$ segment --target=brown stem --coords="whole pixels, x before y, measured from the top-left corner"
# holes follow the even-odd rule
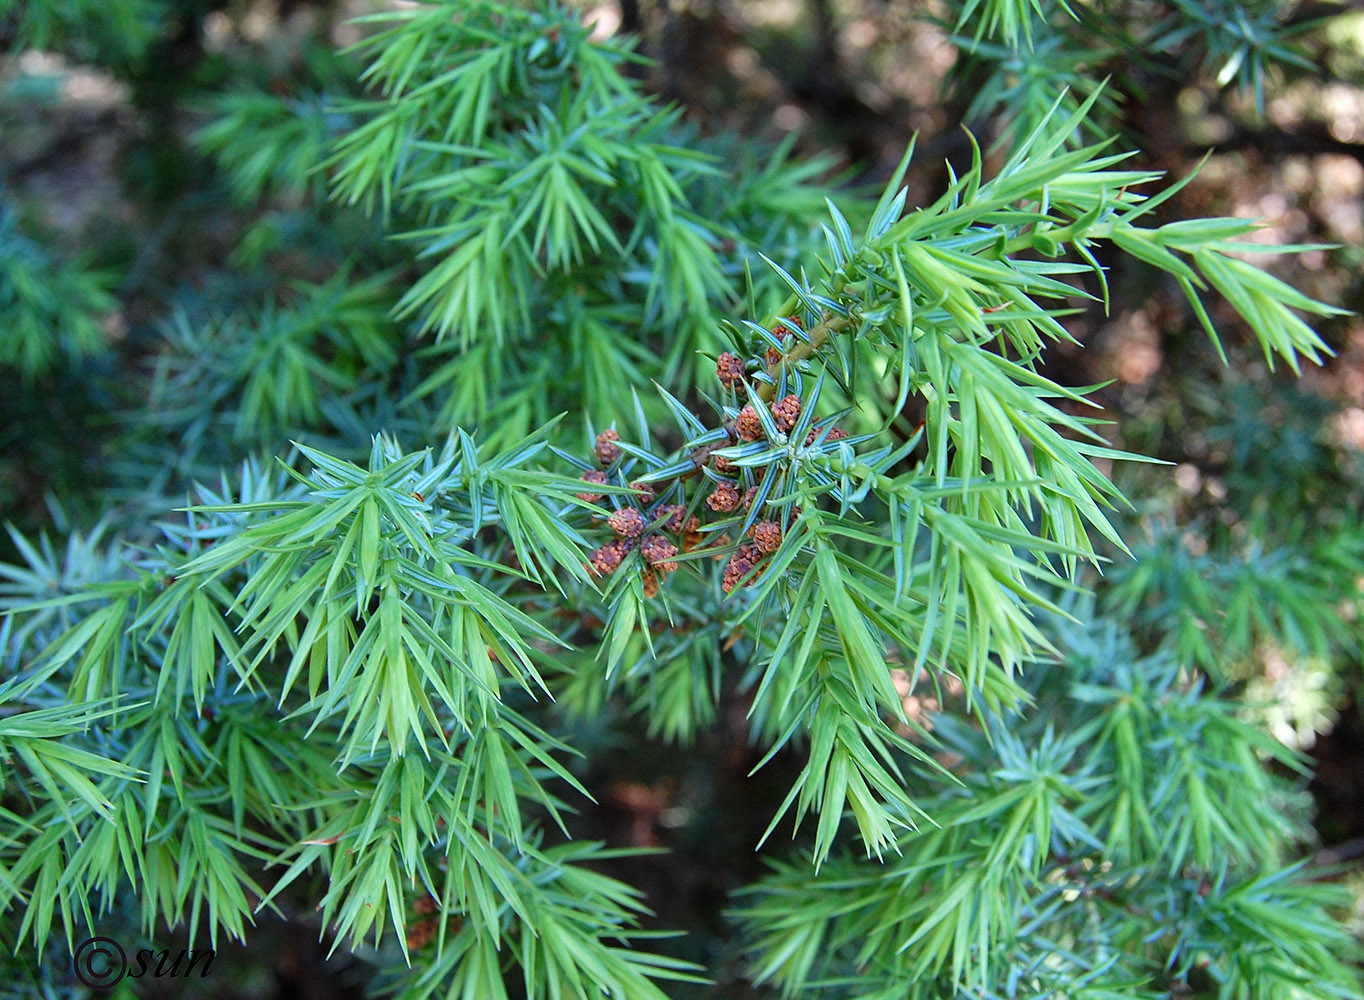
[[[712,453],[717,450],[728,447],[737,436],[733,421],[725,421],[723,426],[727,432],[729,440],[722,442],[713,442],[702,446],[693,451],[689,456],[693,464],[693,468],[689,471],[680,474],[675,478],[683,480],[691,478],[699,474],[701,469],[709,460]]]
[[[759,398],[766,403],[770,403],[774,397],[779,374],[782,368],[814,355],[827,340],[830,334],[845,329],[851,321],[846,317],[833,317],[823,320],[810,331],[808,341],[798,341],[796,345],[776,362],[767,368],[767,374],[771,381],[761,385],[757,391]]]

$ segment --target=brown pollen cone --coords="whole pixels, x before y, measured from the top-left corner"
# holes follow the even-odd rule
[[[676,504],[660,507],[655,513],[655,518],[667,518],[663,525],[667,530],[676,533],[683,531],[686,518],[686,505]]]
[[[607,477],[605,473],[599,470],[589,470],[583,474],[581,478],[588,483],[603,485],[607,484]],[[589,503],[594,503],[602,498],[603,494],[592,492],[581,492],[574,495],[579,499]]]
[[[609,542],[592,552],[589,557],[591,569],[599,575],[608,575],[618,568],[631,549],[631,544],[618,539]]]
[[[759,551],[765,554],[774,553],[780,546],[783,535],[781,528],[775,521],[762,521],[754,524],[750,533]]]
[[[608,518],[608,522],[615,533],[619,536],[626,538],[637,538],[642,532],[646,522],[640,511],[634,508],[623,508],[612,513]]]
[[[725,568],[722,583],[722,589],[727,593],[732,592],[740,582],[757,564],[764,557],[756,544],[746,544],[740,546],[737,551],[732,554]],[[749,585],[756,581],[757,575],[749,581]]]
[[[825,439],[826,443],[841,440],[848,437],[848,432],[840,428],[836,427],[831,429]],[[821,429],[817,428],[812,428],[806,439],[806,445],[812,445],[819,436]]]
[[[719,483],[707,500],[707,505],[713,510],[719,512],[732,512],[738,508],[741,496],[737,488],[732,483]]]
[[[770,408],[774,421],[779,429],[784,432],[790,431],[794,426],[801,413],[802,403],[799,397],[793,394],[785,397],[779,401],[772,403]]]
[[[645,565],[641,571],[641,576],[644,596],[647,598],[652,598],[658,595],[660,589],[658,576],[653,566]]]
[[[406,932],[406,943],[409,950],[419,950],[431,941],[436,935],[439,923],[435,917],[427,917],[408,926]]]
[[[615,443],[619,438],[619,434],[613,429],[606,429],[598,434],[595,441],[594,452],[598,460],[604,465],[608,465],[621,455],[621,450]]]
[[[693,516],[686,522],[683,538],[682,552],[689,552],[694,550],[702,541],[704,536],[700,530],[700,519]]]
[[[747,442],[760,441],[764,436],[762,423],[752,405],[746,405],[740,410],[735,419],[735,432],[740,439]]]
[[[644,539],[640,547],[640,551],[645,560],[657,570],[665,574],[669,574],[677,569],[678,563],[670,560],[679,553],[677,546],[660,535],[651,535]]]
[[[731,352],[724,352],[717,359],[717,375],[721,383],[727,388],[732,389],[743,382],[745,375],[745,367],[741,358]]]

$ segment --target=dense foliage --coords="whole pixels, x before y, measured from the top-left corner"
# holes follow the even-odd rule
[[[3,942],[45,991],[70,987],[58,955],[90,933],[250,940],[254,923],[318,913],[323,936],[371,962],[384,996],[468,998],[705,995],[711,957],[644,926],[646,903],[610,866],[630,850],[572,837],[573,814],[603,791],[586,782],[595,720],[687,747],[740,705],[764,783],[779,759],[792,764],[761,845],[771,869],[734,899],[729,925],[753,991],[829,997],[1086,996],[1352,997],[1361,995],[1355,943],[1337,917],[1350,895],[1302,862],[1312,836],[1306,760],[1238,701],[1250,660],[1272,646],[1329,664],[1357,648],[1364,537],[1340,501],[1359,495],[1357,469],[1343,467],[1314,500],[1287,486],[1292,461],[1322,478],[1318,443],[1278,456],[1274,431],[1225,430],[1248,509],[1191,553],[1155,509],[1145,534],[1111,475],[1150,458],[1112,445],[1090,387],[1063,385],[1042,370],[1081,307],[1111,305],[1113,260],[1135,260],[1161,274],[1230,369],[1320,364],[1334,350],[1312,324],[1345,314],[1263,270],[1256,255],[1321,249],[1250,242],[1257,224],[1237,217],[1168,218],[1184,182],[1139,164],[1114,135],[1117,82],[1101,86],[1118,8],[970,0],[952,15],[964,72],[987,75],[971,115],[993,115],[993,153],[975,146],[931,203],[906,204],[912,150],[872,196],[828,182],[831,162],[697,131],[643,89],[629,42],[594,38],[575,12],[552,4],[414,3],[359,19],[360,42],[277,81],[233,82],[214,93],[194,138],[240,218],[228,274],[181,292],[131,360],[110,361],[101,316],[112,307],[110,275],[48,249],[0,202],[0,367],[16,400],[79,375],[127,404],[112,420],[84,502],[105,512],[97,526],[11,534],[16,559],[0,568]],[[214,8],[48,1],[7,14],[20,45],[61,47],[145,88],[150,60]],[[1179,2],[1148,34],[1260,97],[1269,66],[1304,61],[1257,8],[1227,26],[1210,6]],[[132,388],[109,384],[109,364],[135,371]]]

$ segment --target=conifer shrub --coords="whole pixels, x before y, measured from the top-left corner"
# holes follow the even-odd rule
[[[241,220],[223,283],[182,292],[125,364],[129,405],[108,424],[98,522],[10,533],[15,558],[0,568],[1,927],[17,995],[81,995],[68,956],[85,937],[249,943],[285,918],[362,957],[380,996],[419,998],[699,997],[742,979],[751,995],[871,998],[1087,996],[1360,997],[1357,945],[1340,919],[1350,894],[1305,861],[1312,839],[1307,760],[1241,702],[1249,658],[1270,643],[1337,665],[1357,646],[1364,535],[1331,499],[1358,495],[1356,469],[1284,520],[1285,462],[1318,472],[1312,443],[1276,458],[1245,425],[1227,427],[1229,474],[1247,477],[1245,517],[1195,555],[1148,516],[1175,446],[1155,431],[1145,454],[1114,446],[1089,387],[1062,385],[1042,372],[1078,302],[1109,302],[1108,260],[1140,261],[1182,295],[1188,321],[1245,370],[1247,346],[1293,373],[1334,353],[1314,325],[1344,314],[1261,269],[1247,240],[1252,220],[1164,216],[1183,182],[1136,163],[1113,126],[1111,90],[1089,77],[1045,96],[991,84],[976,111],[1006,110],[1001,142],[957,165],[935,201],[908,204],[909,149],[889,182],[870,196],[829,182],[831,163],[732,137],[702,136],[640,86],[629,41],[594,39],[575,11],[551,3],[417,2],[360,18],[361,41],[278,85],[240,79],[204,96],[194,143]],[[759,841],[768,870],[730,899],[725,935],[738,966],[653,927],[643,894],[616,876],[627,848],[572,836],[575,815],[603,795],[586,779],[602,718],[624,738],[693,746],[737,706],[755,752],[754,785],[790,763]],[[111,307],[108,276],[45,249],[0,214],[0,363],[8,386],[34,403],[54,367],[108,379],[98,316]],[[38,2],[7,15],[20,45],[54,46],[141,80],[173,17],[168,6]],[[973,0],[959,8],[958,43],[977,60],[1055,58],[1075,32],[1065,5]],[[1228,55],[1203,6],[1179,3],[1161,38],[1207,40],[1206,64],[1253,89],[1272,60],[1298,58],[1282,39]],[[1240,420],[1277,391],[1247,378]]]

